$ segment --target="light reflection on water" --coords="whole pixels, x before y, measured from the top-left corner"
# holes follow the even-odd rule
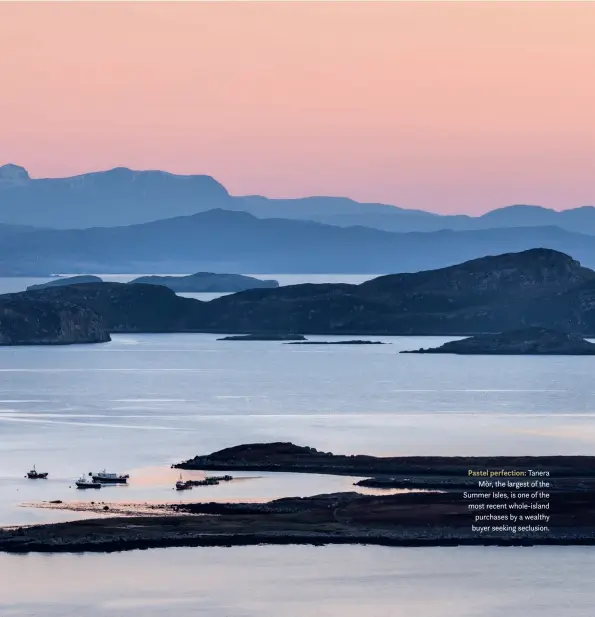
[[[589,547],[483,548],[433,548],[425,549],[346,546],[332,547],[262,547],[163,549],[115,554],[0,556],[0,570],[3,585],[0,597],[0,614],[21,617],[124,617],[141,614],[145,617],[179,616],[240,617],[415,617],[592,617],[594,595],[591,584],[595,557]]]

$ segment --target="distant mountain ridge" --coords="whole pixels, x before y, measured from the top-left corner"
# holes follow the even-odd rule
[[[361,226],[397,232],[452,230],[464,231],[501,227],[517,227],[555,226],[571,231],[595,235],[595,207],[588,205],[559,212],[538,206],[517,205],[500,208],[480,216],[446,215],[376,203],[361,203],[348,198],[320,196],[291,199],[272,199],[260,196],[231,196],[222,184],[208,175],[178,175],[162,171],[137,171],[122,167],[64,178],[33,179],[22,166],[8,164],[0,167],[0,223],[64,229],[138,224],[173,217],[190,215],[217,208],[248,212],[260,218],[278,218],[308,220],[342,227]]]
[[[247,213],[216,209],[198,214],[131,226],[72,230],[53,230],[17,231],[0,241],[0,276],[5,268],[33,271],[37,264],[54,273],[86,274],[91,272],[114,273],[151,272],[156,274],[204,272],[297,273],[372,273],[412,272],[447,266],[486,255],[516,252],[534,248],[548,248],[568,253],[588,266],[595,266],[595,241],[593,237],[550,227],[491,229],[475,231],[453,231],[394,233],[363,227],[342,228],[309,221],[282,219],[259,219]]]

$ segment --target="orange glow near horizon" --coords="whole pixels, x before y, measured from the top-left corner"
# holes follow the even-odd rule
[[[0,164],[10,162],[26,166],[33,177],[72,175],[116,166],[211,174],[235,194],[260,194],[272,197],[335,195],[436,211],[477,213],[513,203],[531,203],[559,209],[595,203],[593,169],[595,158],[595,82],[591,76],[595,55],[595,3],[484,2],[216,3],[0,3]]]

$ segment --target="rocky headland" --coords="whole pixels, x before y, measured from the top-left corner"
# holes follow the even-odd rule
[[[98,343],[110,341],[110,336],[103,320],[97,313],[90,309],[76,304],[24,297],[20,294],[0,296],[0,345],[60,345],[84,343]]]
[[[257,288],[275,288],[279,287],[278,281],[270,279],[265,280],[243,275],[233,274],[224,274],[205,272],[199,272],[185,276],[143,276],[130,281],[130,284],[140,283],[144,284],[161,285],[179,293],[232,293]]]
[[[272,471],[357,476],[367,477],[381,475],[411,477],[461,477],[467,475],[468,469],[475,467],[510,469],[529,467],[536,469],[545,469],[561,477],[590,476],[595,468],[595,457],[581,456],[540,456],[504,457],[500,456],[482,457],[409,456],[379,457],[368,455],[347,455],[324,452],[311,447],[297,445],[290,442],[271,442],[246,444],[226,448],[210,454],[200,455],[174,465],[173,468],[198,470]]]
[[[447,342],[439,347],[406,351],[400,353],[433,353],[473,355],[595,355],[595,345],[581,337],[571,333],[539,327],[530,327],[496,334],[483,334],[456,341]]]

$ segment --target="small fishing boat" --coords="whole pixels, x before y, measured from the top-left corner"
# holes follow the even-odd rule
[[[192,482],[190,481],[185,481],[183,480],[181,474],[180,477],[178,481],[177,481],[175,485],[175,489],[179,491],[184,490],[188,490],[192,489]]]
[[[93,480],[95,482],[99,482],[103,484],[127,484],[129,478],[129,474],[124,474],[108,473],[105,469],[101,471],[96,473],[90,472],[89,475]]]
[[[33,466],[33,468],[28,472],[27,473],[27,478],[32,479],[45,479],[49,476],[47,472],[37,472],[35,466]]]
[[[96,482],[91,478],[87,477],[83,475],[75,482],[77,489],[100,489],[102,486],[101,482]]]

